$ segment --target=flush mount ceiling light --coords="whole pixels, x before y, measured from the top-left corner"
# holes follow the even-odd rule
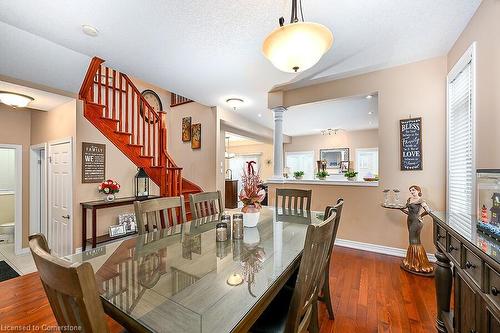
[[[243,99],[239,98],[230,98],[226,100],[226,103],[230,106],[235,110],[239,107],[241,107],[242,106],[244,102]]]
[[[364,98],[368,99],[372,99],[374,97],[372,95],[368,95]]]
[[[320,24],[312,22],[304,22],[302,11],[302,3],[300,7],[301,15],[301,23],[298,18],[297,0],[292,0],[292,8],[290,24],[284,25],[284,19],[282,16],[279,20],[280,27],[271,32],[264,41],[262,50],[264,54],[271,62],[276,67],[284,72],[295,73],[304,71],[314,66],[331,47],[333,43],[333,34],[328,28]]]
[[[88,25],[84,24],[83,26],[82,24],[82,31],[87,35],[92,37],[96,37],[98,35],[98,31],[95,27]]]
[[[20,108],[25,107],[32,101],[35,99],[31,97],[26,95],[11,92],[1,91],[0,92],[0,102],[7,105],[17,108],[18,107]]]

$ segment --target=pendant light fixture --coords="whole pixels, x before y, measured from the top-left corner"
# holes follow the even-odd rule
[[[292,6],[291,19],[289,24],[285,25],[283,16],[279,20],[280,26],[268,35],[263,44],[263,53],[271,62],[276,67],[282,71],[290,73],[295,73],[304,71],[314,66],[331,47],[333,43],[333,35],[331,31],[323,25],[312,22],[304,22],[301,2],[300,4],[301,22],[298,18],[297,0],[292,0]]]
[[[228,152],[229,148],[229,141],[230,137],[228,136],[226,136],[227,143],[226,144],[225,155],[225,159],[231,159],[235,157],[236,155],[237,154]]]
[[[11,106],[15,108],[21,108],[25,107],[31,102],[35,99],[31,97],[26,95],[10,92],[4,91],[0,91],[0,102],[7,105]]]

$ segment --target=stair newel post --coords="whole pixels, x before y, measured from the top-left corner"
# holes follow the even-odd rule
[[[158,160],[160,155],[159,155],[156,146],[157,148],[157,127],[160,126],[160,122],[161,120],[159,115],[154,115],[153,134],[153,153],[154,157],[153,161],[155,166],[159,165],[159,160]]]

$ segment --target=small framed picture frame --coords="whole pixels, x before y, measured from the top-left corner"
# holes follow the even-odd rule
[[[349,169],[349,161],[341,161],[340,164],[340,172],[343,173],[347,172]]]
[[[111,237],[115,237],[120,236],[126,234],[126,230],[125,225],[121,224],[123,225],[113,225],[109,227],[109,236]]]
[[[135,232],[137,228],[136,222],[136,218],[135,213],[126,213],[118,215],[118,221],[119,225],[124,225],[125,227],[126,232]]]

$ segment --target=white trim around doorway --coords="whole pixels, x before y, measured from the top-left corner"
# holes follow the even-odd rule
[[[22,153],[23,149],[22,145],[10,144],[0,144],[0,148],[13,149],[15,150],[15,168],[16,172],[15,177],[16,177],[15,188],[15,210],[14,217],[15,221],[14,240],[14,250],[16,255],[26,253],[30,250],[27,248],[22,249],[23,221],[23,203],[22,182],[23,158]]]
[[[48,199],[47,190],[47,165],[48,147],[47,143],[43,143],[30,146],[30,219],[29,234],[38,233],[42,233],[46,230],[47,226],[40,228],[39,223],[41,214],[45,212],[45,223],[47,223],[47,197]],[[44,168],[45,172],[41,176],[41,180],[37,172],[38,151],[44,150]],[[38,189],[37,182],[41,182],[43,184],[43,188],[45,199],[45,211],[39,204],[42,199],[40,191],[34,191]]]

